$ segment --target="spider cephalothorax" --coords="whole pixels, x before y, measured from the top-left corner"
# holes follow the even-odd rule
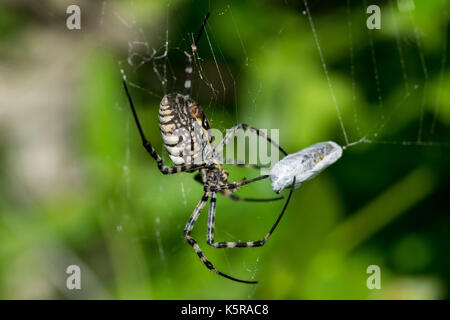
[[[262,240],[246,242],[214,242],[214,224],[216,209],[216,194],[220,193],[234,200],[245,201],[270,201],[282,198],[261,199],[245,198],[232,194],[244,185],[268,178],[268,174],[248,180],[244,179],[237,182],[228,182],[228,171],[223,168],[223,159],[219,156],[225,146],[236,134],[238,130],[248,130],[264,138],[286,155],[285,151],[275,143],[260,130],[244,124],[239,124],[230,129],[222,141],[216,145],[213,141],[209,132],[210,125],[203,111],[197,103],[190,98],[192,66],[192,58],[196,53],[198,41],[205,28],[209,13],[206,16],[195,42],[192,46],[192,54],[186,53],[187,59],[185,71],[186,77],[184,88],[184,94],[174,93],[164,96],[161,102],[159,110],[159,125],[164,145],[175,166],[169,167],[165,165],[161,157],[146,138],[142,129],[125,80],[123,80],[124,87],[143,145],[150,155],[156,160],[159,170],[164,174],[172,174],[182,172],[191,172],[200,171],[194,178],[203,184],[204,193],[200,201],[195,208],[184,229],[184,236],[187,242],[192,246],[196,253],[207,268],[222,276],[235,281],[247,283],[256,283],[256,281],[248,281],[240,280],[225,274],[216,269],[213,265],[205,256],[195,240],[191,237],[191,232],[197,219],[209,199],[210,201],[207,230],[207,243],[214,248],[256,247],[264,245],[278,224],[286,209],[292,194],[293,187],[277,220],[270,230]],[[252,168],[259,168],[253,165],[227,160],[227,163]]]

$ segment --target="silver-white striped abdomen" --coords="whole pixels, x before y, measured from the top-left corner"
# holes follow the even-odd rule
[[[212,146],[213,148],[209,132],[209,124],[200,107],[192,100],[180,94],[168,94],[162,100],[159,110],[159,125],[164,145],[171,159],[176,165],[189,164],[200,164],[210,157]]]

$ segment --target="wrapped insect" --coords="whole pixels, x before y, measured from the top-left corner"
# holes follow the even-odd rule
[[[302,182],[313,178],[322,171],[340,158],[343,150],[337,143],[330,141],[315,144],[293,154],[289,154],[271,168],[269,173],[272,184],[272,189],[278,193],[285,188],[291,186],[295,178],[295,187],[299,187]]]

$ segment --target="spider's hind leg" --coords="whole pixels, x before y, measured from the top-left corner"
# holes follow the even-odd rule
[[[217,248],[233,248],[238,247],[242,248],[259,247],[264,245],[278,225],[286,210],[291,198],[294,188],[295,182],[295,178],[294,178],[292,186],[286,202],[281,212],[276,221],[270,230],[263,239],[258,241],[240,242],[214,242],[214,225],[216,209],[216,193],[213,192],[211,196],[209,212],[208,216],[207,239],[207,243],[211,246]]]
[[[258,281],[250,281],[242,280],[235,278],[223,273],[216,269],[213,265],[206,257],[198,245],[195,239],[192,238],[191,233],[195,223],[197,220],[209,197],[209,193],[205,192],[200,201],[197,205],[187,223],[184,230],[184,235],[187,242],[191,245],[198,256],[205,266],[210,270],[217,274],[234,281],[239,282],[251,284],[256,284]]]

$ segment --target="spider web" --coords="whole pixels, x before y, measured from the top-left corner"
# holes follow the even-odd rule
[[[351,1],[347,0],[348,37],[351,72],[354,109],[354,124],[360,137],[354,141],[350,141],[346,128],[347,124],[345,124],[341,114],[340,107],[333,88],[333,84],[323,53],[321,45],[310,10],[310,6],[307,0],[303,0],[304,8],[303,14],[307,16],[321,63],[327,80],[330,95],[335,107],[338,120],[345,143],[344,148],[357,145],[361,143],[372,144],[388,144],[408,146],[450,147],[450,141],[439,141],[433,140],[435,132],[436,121],[439,113],[439,103],[446,66],[447,48],[446,40],[447,36],[447,26],[445,25],[443,29],[443,33],[441,59],[441,63],[439,75],[439,91],[434,102],[435,106],[433,113],[431,125],[429,125],[429,139],[424,139],[426,127],[425,129],[424,109],[428,99],[427,92],[427,85],[430,80],[420,33],[413,15],[414,5],[413,1],[398,1],[399,5],[403,2],[405,2],[408,6],[402,14],[407,15],[414,31],[415,43],[418,53],[423,74],[420,84],[414,84],[414,90],[421,90],[421,97],[419,123],[417,131],[417,138],[413,140],[392,141],[379,139],[379,137],[395,113],[413,98],[410,87],[410,80],[407,73],[407,69],[395,15],[391,18],[395,31],[398,59],[401,66],[405,89],[402,98],[388,110],[387,106],[385,106],[383,94],[380,85],[380,77],[376,52],[374,46],[374,31],[368,30],[367,32],[370,49],[371,59],[377,99],[380,112],[380,119],[377,128],[367,131],[367,133],[362,133],[358,121],[358,112],[356,106],[356,95],[355,91],[356,83],[355,74],[354,47],[352,35],[351,9],[350,5]],[[389,1],[390,10],[394,10],[394,1]],[[448,18],[448,10],[443,13],[447,21]],[[367,7],[367,1],[364,0],[362,9]]]
[[[359,105],[363,99],[358,89],[358,67],[356,52],[360,39],[354,39],[355,24],[353,23],[356,9],[364,20],[367,16],[365,9],[368,5],[365,0],[359,7],[353,1],[347,0],[345,13],[342,17],[342,24],[346,26],[346,36],[340,41],[347,41],[349,68],[345,71],[351,83],[351,111],[343,111],[344,106],[335,86],[336,69],[330,68],[328,47],[322,40],[325,30],[319,25],[323,21],[317,17],[321,1],[303,1],[299,4],[285,3],[287,9],[294,7],[298,19],[306,19],[311,38],[310,47],[315,49],[327,86],[322,88],[323,93],[328,92],[330,109],[335,113],[335,124],[341,134],[328,138],[340,142],[345,149],[356,148],[362,145],[390,145],[395,148],[418,147],[434,150],[450,148],[450,138],[440,122],[441,100],[447,65],[447,28],[442,33],[440,68],[437,77],[439,91],[430,95],[428,87],[432,77],[427,62],[427,54],[423,45],[423,36],[415,20],[413,8],[390,15],[394,31],[395,45],[392,49],[392,58],[398,62],[403,82],[401,93],[387,95],[383,87],[383,78],[387,76],[379,66],[383,63],[376,46],[377,30],[366,30],[370,51],[371,74],[365,76],[371,79],[377,112],[370,113],[370,119],[377,119],[369,124]],[[216,7],[195,5],[200,13],[212,10],[212,16],[206,28],[198,53],[194,58],[193,92],[192,97],[201,104],[214,127],[223,130],[235,124],[259,122],[263,118],[257,113],[267,82],[261,78],[244,92],[239,88],[247,72],[263,68],[256,57],[261,53],[249,50],[251,39],[244,37],[246,27],[236,19],[237,5],[231,3]],[[118,61],[118,68],[134,91],[134,96],[141,92],[141,99],[148,99],[147,105],[158,106],[163,95],[170,92],[182,92],[184,78],[184,51],[188,51],[200,24],[200,20],[192,22],[170,1],[162,6],[165,18],[146,27],[135,15],[134,1],[128,1],[127,16],[122,12],[113,12],[117,22],[133,35],[129,38],[127,56]],[[178,255],[186,257],[193,254],[181,236],[177,241],[166,240],[169,230],[176,228],[181,235],[185,223],[199,196],[200,185],[194,185],[182,179],[177,180],[178,188],[164,182],[152,197],[163,197],[168,192],[179,193],[186,213],[184,217],[177,215],[166,204],[167,213],[156,214],[148,236],[138,237],[136,241],[150,241],[154,266],[151,273],[163,271],[166,283],[173,285],[171,261]],[[258,253],[248,256],[238,254],[243,264],[237,269],[233,252],[225,251],[214,253],[202,242],[207,206],[202,214],[194,229],[195,237],[209,258],[229,274],[245,274],[248,279],[258,278],[258,269],[261,258]],[[414,112],[418,119],[416,135],[399,140],[391,139],[389,131],[395,129],[397,118],[417,98],[420,106]],[[133,196],[130,187],[130,158],[134,157],[130,140],[136,138],[133,125],[129,117],[125,124],[128,136],[123,175],[127,187],[126,198],[131,204]],[[260,46],[260,50],[270,50],[270,42],[283,36],[290,24],[281,22],[276,24],[266,43]],[[414,38],[408,40],[407,46],[399,31],[398,17],[408,20],[414,31]],[[420,62],[421,78],[412,77],[405,54],[416,54]],[[220,231],[217,227],[216,237],[237,240],[241,237],[229,226]],[[382,10],[398,11],[399,1],[388,1]],[[232,57],[224,50],[229,40],[237,49],[238,54]],[[220,30],[226,24],[229,29],[229,39],[222,39]],[[242,100],[249,104],[243,118],[241,110]],[[148,133],[153,132],[147,128],[157,123],[148,121],[145,125]],[[248,298],[252,298],[256,289],[249,289]],[[108,11],[108,1],[104,1],[103,10]],[[221,202],[218,202],[218,217],[221,213]],[[160,144],[159,153],[164,156],[165,152]],[[261,121],[270,128],[270,121]],[[256,220],[265,220],[261,216],[256,215]],[[427,108],[428,104],[433,106],[431,113]],[[151,136],[151,140],[157,140],[160,136]],[[123,210],[131,212],[131,205]],[[239,63],[229,63],[230,58]],[[281,128],[281,142],[283,139],[283,128]],[[444,14],[448,20],[448,10]],[[207,285],[203,289],[207,295]],[[306,146],[299,145],[298,149]]]
[[[126,59],[118,61],[119,71],[131,87],[143,93],[144,98],[150,99],[157,107],[163,95],[172,92],[182,92],[185,74],[174,70],[173,63],[184,66],[185,54],[189,50],[200,24],[196,23],[194,28],[186,22],[184,17],[175,11],[170,0],[166,5],[161,36],[145,31],[132,13],[126,17],[117,12],[113,13],[119,23],[133,34],[128,43],[128,51]],[[234,110],[235,123],[238,123],[238,97],[237,86],[239,75],[249,63],[244,41],[241,36],[239,27],[234,19],[231,6],[227,5],[216,13],[214,19],[226,19],[232,22],[235,38],[242,50],[242,58],[243,67],[237,71],[231,69],[219,44],[213,28],[209,22],[202,39],[204,51],[200,50],[194,57],[193,91],[191,96],[197,101],[201,101],[202,107],[215,127],[223,130],[229,126],[220,119],[215,120],[215,113],[224,113],[226,103]],[[169,260],[183,252],[193,253],[182,236],[183,227],[195,206],[191,196],[188,202],[188,196],[195,186],[200,191],[201,185],[191,186],[184,180],[179,182],[179,188],[175,188],[176,192],[181,194],[181,202],[187,213],[183,216],[172,217],[170,210],[167,215],[155,215],[152,231],[149,235],[135,238],[136,241],[152,242],[150,249],[159,260],[155,263],[158,275],[163,274],[168,285],[173,285],[169,264]],[[199,219],[194,230],[199,229],[195,237],[208,257],[213,261],[221,256],[223,268],[227,269],[226,273],[233,274],[235,268],[229,258],[230,253],[223,251],[213,256],[203,240],[205,220]],[[126,182],[126,199],[131,203],[130,178],[130,139],[133,125],[129,118],[126,122],[126,131],[128,135],[123,176]],[[247,273],[246,278],[255,279],[260,258],[257,254],[253,259],[242,259],[243,269]],[[162,225],[176,227],[180,236],[176,243],[167,244],[165,238],[166,234],[162,230]],[[222,232],[216,229],[216,238],[227,237],[234,240],[240,239],[229,228]],[[172,36],[171,23],[182,25],[180,29],[184,31]],[[168,190],[161,185],[156,196],[165,197]],[[167,163],[171,163],[161,145],[159,152]],[[140,84],[137,76],[146,74],[145,84]],[[201,214],[205,218],[207,214],[207,205]],[[134,1],[129,1],[129,7],[134,8]],[[118,231],[122,231],[123,225],[117,225]],[[206,92],[206,97],[199,95],[201,91]],[[131,211],[128,205],[123,211]],[[201,194],[198,190],[196,202]],[[249,299],[255,290],[251,289]],[[208,294],[206,285],[204,294]],[[107,7],[106,0],[103,7]]]

